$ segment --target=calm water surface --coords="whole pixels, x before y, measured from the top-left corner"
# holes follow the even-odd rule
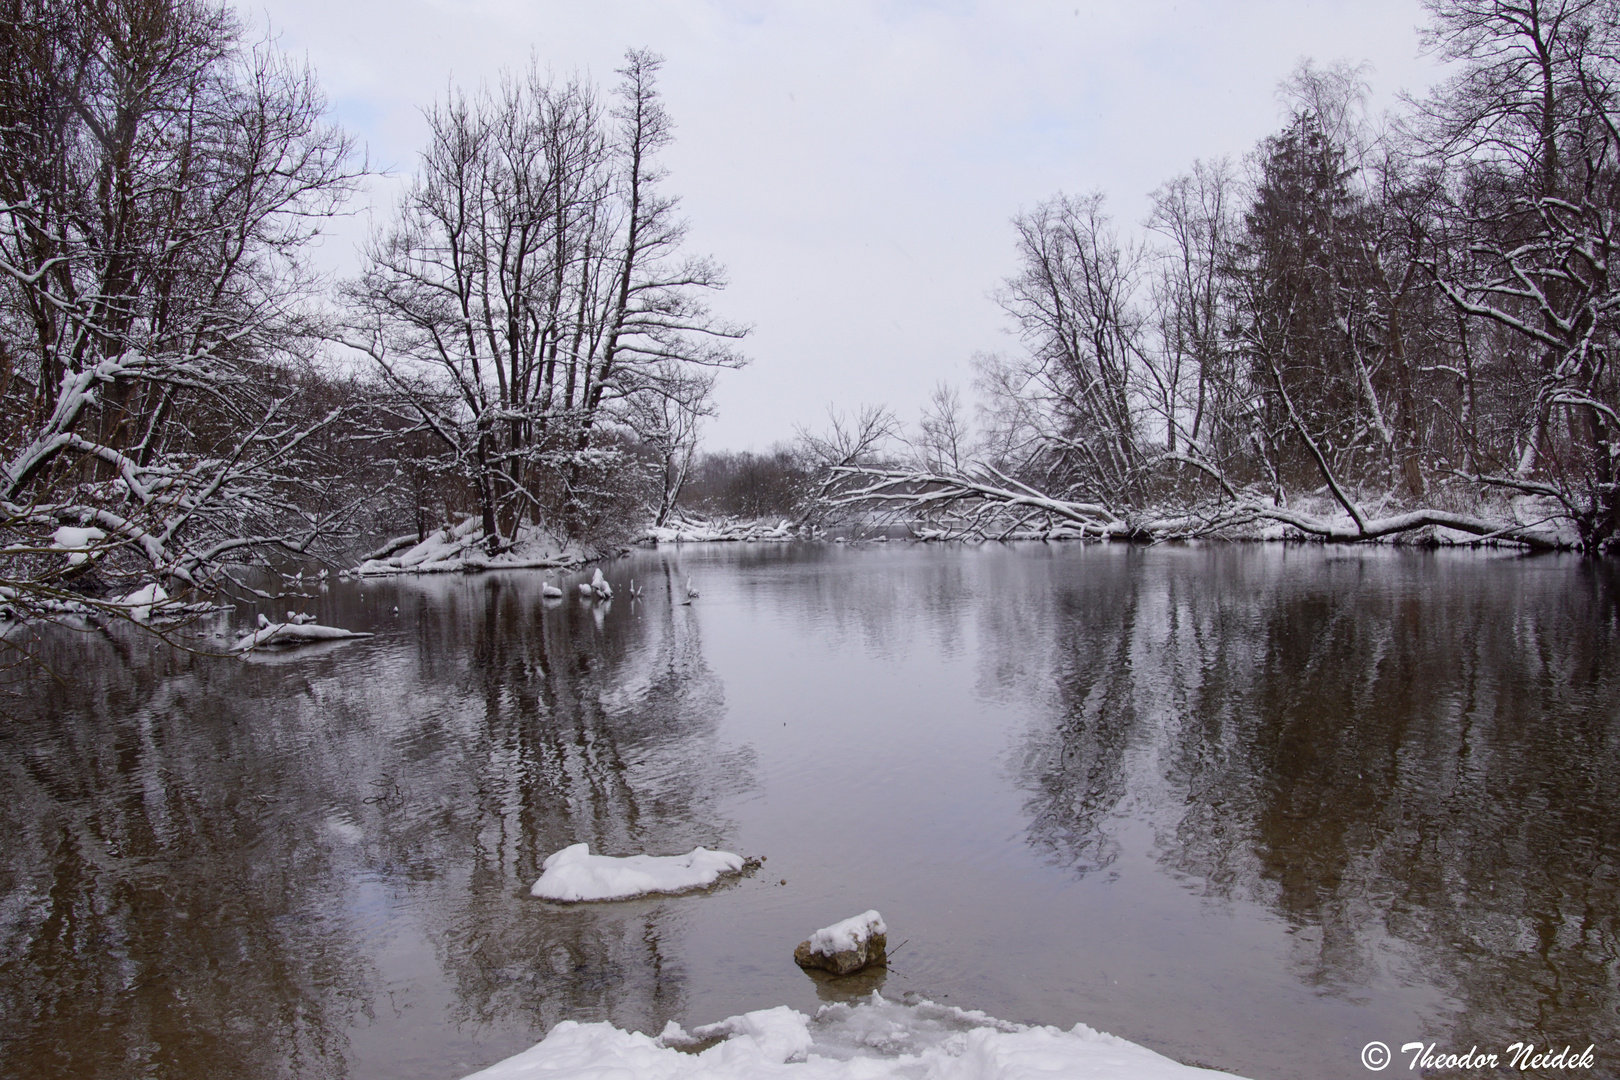
[[[456,1077],[525,1048],[565,1017],[652,1031],[783,1003],[807,1011],[852,989],[810,979],[791,963],[792,948],[814,928],[874,906],[890,923],[891,969],[853,988],[922,995],[1020,1021],[1092,1025],[1182,1059],[1259,1078],[1366,1077],[1357,1055],[1368,1040],[1499,1050],[1514,1042],[1598,1044],[1598,1075],[1620,1075],[1620,623],[1613,567],[1578,560],[1270,547],[933,547],[707,546],[640,552],[607,568],[620,597],[608,605],[542,601],[540,575],[523,573],[351,583],[277,602],[377,637],[243,662],[67,634],[43,645],[59,677],[12,686],[0,732],[0,1074],[18,1077]],[[607,854],[680,852],[700,843],[767,858],[760,873],[709,894],[565,908],[526,895],[546,854],[580,840]],[[703,595],[689,607],[673,602],[689,575]]]

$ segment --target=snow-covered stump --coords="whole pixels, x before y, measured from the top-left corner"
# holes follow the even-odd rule
[[[794,960],[801,968],[822,970],[843,976],[886,961],[886,925],[877,910],[868,911],[819,930],[795,949]]]

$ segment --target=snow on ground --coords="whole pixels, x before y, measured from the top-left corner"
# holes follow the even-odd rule
[[[1079,1024],[1067,1031],[1053,1027],[1021,1025],[919,999],[906,1005],[874,995],[854,1005],[836,1004],[822,1007],[814,1019],[784,1006],[751,1012],[686,1032],[672,1021],[657,1038],[618,1029],[607,1023],[560,1022],[538,1045],[475,1074],[465,1080],[757,1080],[1109,1080],[1230,1080],[1229,1074],[1183,1065],[1141,1046]]]
[[[874,909],[816,931],[809,939],[810,951],[817,954],[829,956],[835,953],[853,950],[865,942],[874,934],[886,934],[887,928],[880,914]]]
[[[626,899],[651,893],[676,893],[711,886],[723,874],[743,871],[744,857],[729,852],[709,850],[700,846],[685,855],[615,857],[590,854],[588,844],[579,843],[552,854],[543,862],[543,873],[531,888],[531,895],[551,900],[571,902]]]
[[[648,544],[700,542],[762,541],[785,542],[805,537],[785,519],[772,523],[766,520],[742,521],[729,518],[719,518],[712,520],[675,520],[665,525],[650,528],[637,542]]]
[[[477,517],[468,517],[458,524],[435,530],[419,543],[406,536],[392,540],[363,560],[354,572],[367,576],[409,573],[439,573],[483,569],[555,568],[578,565],[587,557],[576,545],[564,544],[555,537],[533,526],[523,526],[506,550],[490,556],[483,548],[484,535]]]

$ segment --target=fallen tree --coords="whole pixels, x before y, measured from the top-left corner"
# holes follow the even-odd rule
[[[1428,542],[1507,543],[1542,551],[1576,548],[1579,539],[1567,514],[1538,501],[1539,517],[1529,522],[1514,519],[1512,503],[1505,505],[1506,517],[1490,517],[1425,506],[1390,514],[1369,513],[1339,484],[1330,485],[1342,514],[1328,514],[1310,505],[1323,502],[1319,494],[1301,499],[1301,506],[1280,505],[1271,497],[1224,484],[1220,497],[1132,508],[1052,496],[991,465],[978,463],[956,474],[922,469],[851,465],[833,467],[826,503],[833,508],[883,514],[909,525],[916,535],[934,539],[1094,538],[1151,541],[1204,537],[1283,538],[1289,535],[1332,543],[1359,543],[1408,538],[1425,531]]]

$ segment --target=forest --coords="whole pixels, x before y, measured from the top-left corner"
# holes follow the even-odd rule
[[[1301,537],[1332,541],[1490,542],[1606,553],[1620,541],[1614,348],[1620,295],[1608,272],[1620,199],[1620,4],[1610,0],[1428,0],[1424,49],[1450,63],[1448,80],[1389,115],[1372,116],[1360,69],[1302,63],[1285,82],[1286,123],[1240,157],[1201,161],[1159,186],[1140,230],[1115,224],[1100,193],[1056,195],[1011,220],[1016,269],[995,291],[1018,345],[978,359],[970,397],[942,384],[919,423],[906,429],[882,406],[839,415],[764,454],[699,452],[717,375],[743,366],[746,328],[712,312],[725,269],[693,251],[659,158],[674,136],[651,51],[628,49],[610,87],[531,69],[424,104],[429,135],[404,194],[365,244],[358,275],[336,282],[318,271],[315,242],[349,203],[370,168],[356,142],[334,121],[316,74],[252,33],[232,8],[203,0],[3,0],[0,58],[0,601],[12,615],[86,604],[114,611],[141,586],[180,592],[246,579],[245,569],[282,560],[347,560],[386,537],[427,533],[472,516],[491,555],[532,529],[600,554],[686,514],[903,522],[925,536]]]
[[[1454,65],[1452,78],[1393,117],[1370,117],[1361,70],[1302,63],[1282,87],[1291,118],[1241,160],[1203,161],[1157,188],[1142,239],[1123,237],[1105,213],[1103,195],[1057,195],[1014,220],[1019,268],[997,295],[1024,348],[1012,355],[980,357],[978,433],[952,390],[943,386],[914,436],[911,460],[838,469],[835,502],[886,505],[959,535],[1018,535],[1034,528],[1147,539],[1240,533],[1352,542],[1398,537],[1417,542],[1480,540],[1601,553],[1616,543],[1614,332],[1617,293],[1608,270],[1616,234],[1620,9],[1608,2],[1432,0],[1424,47]]]

